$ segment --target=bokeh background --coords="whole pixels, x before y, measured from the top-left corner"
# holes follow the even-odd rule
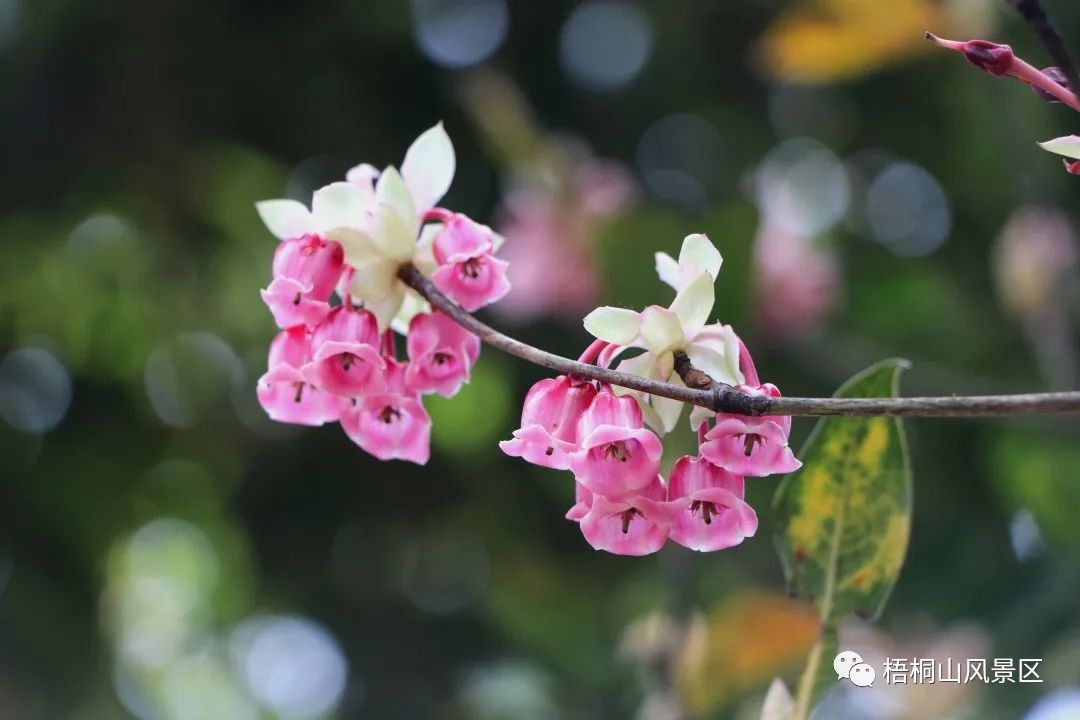
[[[253,392],[275,328],[257,293],[268,281],[273,241],[252,210],[256,199],[309,196],[357,162],[396,163],[418,132],[443,119],[457,147],[459,173],[446,203],[504,231],[516,292],[486,317],[534,344],[573,355],[588,341],[579,320],[595,304],[667,304],[668,293],[652,273],[653,251],[676,252],[684,234],[706,231],[724,254],[716,313],[748,339],[764,377],[792,395],[829,395],[847,376],[882,357],[909,357],[904,392],[946,394],[1076,387],[1078,181],[1033,142],[1077,130],[1080,118],[1009,80],[992,79],[921,40],[922,32],[1006,40],[1038,66],[1048,64],[1030,32],[997,0],[684,0],[153,1],[0,0],[0,150],[3,154],[0,281],[0,717],[15,719],[303,720],[312,718],[666,718],[676,702],[692,717],[754,718],[771,677],[793,677],[813,636],[813,611],[786,596],[772,543],[774,478],[749,487],[763,524],[757,537],[732,550],[698,557],[675,546],[643,560],[594,553],[562,515],[573,499],[570,478],[501,455],[495,444],[515,427],[523,393],[542,372],[486,349],[470,384],[455,400],[432,399],[434,456],[426,468],[371,460],[336,427],[301,429],[270,423]],[[825,718],[1080,718],[1080,427],[1073,417],[979,421],[908,421],[917,496],[909,558],[881,623],[845,627],[846,640],[869,656],[1042,658],[1043,684],[927,686],[833,693]],[[1080,50],[1080,7],[1061,1],[1048,3],[1070,43]],[[670,459],[691,446],[688,429],[666,443]],[[797,446],[813,425],[803,418],[793,426]]]

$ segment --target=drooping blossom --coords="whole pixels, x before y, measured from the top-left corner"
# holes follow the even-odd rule
[[[259,214],[272,233],[280,239],[289,240],[313,233],[338,243],[342,248],[345,262],[351,271],[348,293],[375,315],[381,328],[389,327],[412,292],[396,275],[402,265],[412,262],[422,265],[421,223],[423,218],[445,194],[453,179],[456,161],[452,144],[441,123],[422,133],[407,151],[400,172],[392,165],[380,171],[365,163],[350,170],[345,181],[332,183],[314,192],[310,209],[300,202],[286,199],[257,202]]]
[[[511,290],[506,275],[508,263],[493,257],[497,241],[502,242],[489,228],[473,221],[463,214],[454,214],[446,219],[433,243],[433,256],[438,265],[431,277],[436,287],[468,311],[473,312],[502,298]]]
[[[564,375],[556,378],[543,379],[532,386],[524,399],[520,429],[513,431],[513,439],[499,443],[499,447],[508,455],[522,458],[531,463],[549,468],[567,470],[570,466],[570,453],[578,449],[577,427],[579,420],[597,394],[593,383],[581,381]]]
[[[640,491],[657,477],[662,447],[659,438],[652,432],[644,428],[641,410],[633,397],[615,395],[610,388],[603,388],[596,395],[580,418],[577,427],[578,449],[569,454],[570,468],[579,482],[595,494],[614,499],[630,496]]]
[[[756,477],[793,472],[802,466],[788,445],[788,434],[779,423],[767,417],[756,418],[734,415],[722,415],[717,417],[716,424],[706,433],[706,441],[701,446],[701,454],[715,464],[737,474]]]
[[[301,368],[311,360],[311,334],[304,326],[296,326],[279,332],[270,344],[268,364],[268,370],[258,381],[257,395],[260,403],[272,420],[286,423],[316,426],[338,419],[339,405],[338,398],[310,384],[303,375]]]
[[[321,321],[330,310],[328,301],[342,273],[344,263],[342,246],[317,234],[309,233],[296,238],[284,239],[275,251],[272,268],[273,279],[268,288],[262,291],[262,297],[270,309],[279,327],[285,328],[300,324],[312,326]]]
[[[696,551],[713,551],[731,547],[754,535],[758,524],[756,513],[745,501],[745,483],[741,476],[723,469],[700,457],[682,456],[674,465],[669,477],[667,507],[671,516],[670,534],[671,540]]]
[[[369,311],[349,306],[339,306],[331,311],[327,318],[312,332],[312,360],[303,367],[303,373],[308,382],[330,393],[345,397],[354,397],[362,394],[381,391],[384,387],[383,372],[385,365],[378,348],[380,338],[375,318]]]
[[[446,397],[452,397],[469,378],[471,368],[479,356],[480,340],[443,313],[436,311],[415,316],[409,326],[407,342],[407,350],[410,361],[406,376],[406,382],[409,388],[418,392],[436,392]]]
[[[430,457],[430,442],[431,420],[424,408],[418,394],[407,389],[405,381],[406,365],[389,358],[386,364],[384,391],[358,397],[347,403],[341,413],[341,424],[347,435],[364,450],[380,460],[400,459],[424,465]]]
[[[580,528],[587,542],[595,549],[621,555],[638,556],[654,553],[664,545],[669,534],[670,522],[670,511],[665,501],[666,492],[660,477],[654,475],[652,479],[634,493],[619,499],[611,499],[603,495],[594,494],[588,512],[580,519]]]
[[[424,132],[408,149],[400,172],[392,166],[381,170],[363,162],[350,170],[345,179],[314,191],[310,207],[288,198],[257,203],[259,215],[280,243],[273,257],[271,282],[262,295],[283,331],[271,342],[269,371],[259,380],[259,400],[272,419],[312,426],[339,419],[350,437],[363,449],[381,459],[401,459],[424,464],[429,456],[430,419],[421,403],[421,394],[437,392],[450,397],[466,381],[479,353],[479,340],[440,313],[432,313],[429,304],[397,277],[409,264],[430,278],[437,269],[435,239],[446,234],[439,253],[457,232],[471,233],[484,242],[479,257],[489,257],[502,240],[487,228],[451,211],[433,208],[446,192],[454,174],[455,159],[452,145],[440,123]],[[405,335],[410,362],[397,359],[394,333]],[[442,234],[447,219],[453,219],[451,232]],[[500,293],[488,291],[487,302]]]

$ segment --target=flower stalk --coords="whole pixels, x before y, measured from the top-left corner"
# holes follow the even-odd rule
[[[501,351],[558,373],[632,389],[702,407],[713,411],[753,416],[826,416],[985,417],[1037,414],[1080,413],[1080,391],[974,396],[954,396],[891,398],[816,398],[753,396],[739,392],[731,386],[716,381],[693,365],[685,355],[677,354],[675,369],[685,386],[654,380],[569,359],[529,345],[496,330],[465,311],[436,288],[430,279],[412,265],[405,265],[399,270],[398,277],[435,307],[484,342]]]

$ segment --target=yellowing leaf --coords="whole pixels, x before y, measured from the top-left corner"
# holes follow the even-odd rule
[[[770,76],[782,80],[807,83],[826,83],[862,75],[932,49],[922,36],[926,30],[963,36],[984,34],[992,11],[986,0],[953,0],[947,3],[936,0],[805,0],[781,14],[761,39],[759,50],[764,67]]]
[[[800,682],[794,717],[808,718],[815,697],[831,682],[829,660],[836,651],[836,626],[840,618],[851,610],[872,618],[879,615],[897,579],[905,555],[909,536],[912,492],[908,452],[900,419],[879,417],[833,417],[820,419],[800,455],[804,468],[783,480],[774,501],[783,528],[777,541],[792,594],[813,598],[820,611],[821,633]],[[848,398],[897,396],[900,371],[907,366],[904,360],[888,360],[871,367],[853,377],[838,390],[835,396]]]
[[[814,597],[830,627],[846,612],[854,611],[875,618],[880,612],[896,580],[905,555],[909,535],[912,491],[907,447],[901,423],[897,418],[834,417],[821,419],[800,455],[804,468],[786,478],[778,490],[775,503],[781,515],[784,528],[778,541],[790,586],[795,595]],[[874,366],[853,377],[837,392],[836,397],[895,397],[904,361],[892,360]]]
[[[817,634],[818,619],[812,605],[780,595],[760,592],[749,592],[729,598],[692,626],[678,664],[677,679],[680,694],[688,710],[695,715],[706,714],[782,672],[796,666],[810,649]]]

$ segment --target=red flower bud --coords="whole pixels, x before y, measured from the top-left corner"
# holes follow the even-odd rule
[[[967,60],[977,67],[993,75],[1003,75],[1009,72],[1012,67],[1015,57],[1010,46],[983,40],[970,40],[962,44],[961,50]]]

